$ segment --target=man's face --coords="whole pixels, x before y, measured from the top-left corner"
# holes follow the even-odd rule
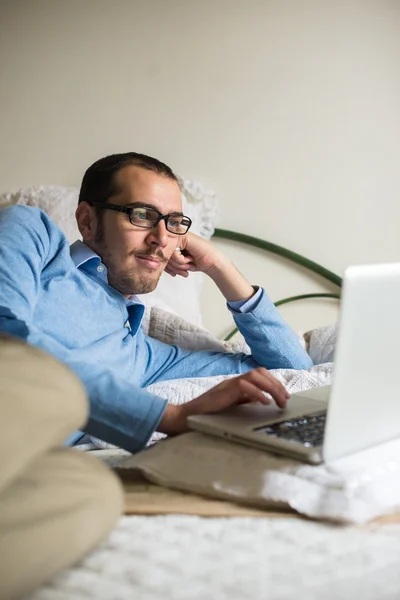
[[[147,229],[132,225],[127,214],[105,209],[101,211],[99,219],[95,219],[95,227],[93,238],[89,244],[92,249],[98,253],[107,268],[109,284],[125,296],[147,293],[154,290],[169,259],[177,247],[180,236],[167,231],[165,221],[161,220],[155,228]],[[115,174],[114,185],[117,194],[109,198],[108,202],[116,205],[129,206],[138,203],[152,206],[164,215],[182,211],[181,195],[178,184],[173,180],[148,170],[135,166],[126,166]]]

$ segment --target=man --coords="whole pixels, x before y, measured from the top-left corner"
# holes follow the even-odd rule
[[[83,382],[90,401],[90,413],[84,431],[133,452],[140,450],[155,430],[171,435],[185,432],[187,415],[218,411],[243,401],[271,402],[264,392],[269,393],[280,407],[287,405],[288,393],[266,369],[282,367],[305,369],[313,365],[311,360],[262,289],[253,288],[222,253],[209,242],[190,233],[190,218],[182,214],[181,197],[176,177],[168,166],[153,158],[135,153],[111,155],[97,161],[86,171],[82,183],[76,217],[83,242],[77,241],[70,248],[64,235],[41,210],[16,205],[0,212],[0,330],[15,335],[51,353],[71,368]],[[201,271],[211,277],[226,299],[238,327],[252,351],[252,355],[211,352],[190,352],[146,337],[140,327],[144,307],[134,296],[153,291],[164,269],[173,276],[187,277],[191,271]],[[183,406],[168,405],[167,401],[142,389],[157,381],[185,377],[200,377],[220,374],[238,374],[237,379],[227,381]]]

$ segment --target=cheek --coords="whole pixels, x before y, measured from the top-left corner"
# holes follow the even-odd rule
[[[133,241],[128,233],[120,229],[109,227],[106,232],[106,237],[105,239],[109,253],[113,256],[114,260],[119,262],[124,260],[132,251]]]
[[[115,247],[121,260],[129,261],[134,253],[138,251],[145,251],[148,247],[145,241],[145,235],[140,232],[128,230],[119,231],[117,236],[115,239]]]

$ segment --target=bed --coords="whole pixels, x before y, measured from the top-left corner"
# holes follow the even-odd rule
[[[184,495],[168,499],[169,506],[184,514],[168,514],[162,509],[138,510],[138,492],[151,504],[157,494],[149,483],[140,482],[134,490],[131,516],[124,516],[104,543],[76,566],[63,572],[31,596],[28,600],[140,599],[220,599],[267,598],[284,600],[294,598],[323,599],[385,599],[400,597],[400,573],[398,567],[400,552],[400,525],[394,517],[360,526],[344,526],[312,521],[287,511],[246,509],[243,513],[233,504],[221,509],[222,504]],[[197,280],[191,289],[185,288],[184,294],[193,293],[193,301],[183,307],[171,305],[171,295],[166,283],[148,299],[144,326],[149,334],[170,343],[177,343],[190,349],[203,348],[226,350],[246,350],[245,342],[234,329],[221,341],[202,327],[199,317],[199,284]],[[311,270],[338,288],[336,293],[301,294],[277,301],[277,305],[317,297],[340,298],[341,278],[319,265],[276,244],[235,232],[214,228],[216,198],[197,184],[182,180],[184,197],[198,217],[198,233],[208,238],[212,235],[266,250]],[[337,327],[331,326],[306,333],[301,339],[318,366],[306,372],[279,371],[274,374],[293,392],[330,382]],[[41,207],[49,213],[73,242],[78,236],[71,218],[78,191],[58,186],[42,186],[0,196],[0,207],[17,202]],[[167,396],[172,402],[184,402],[219,382],[222,378],[208,378],[208,381],[189,380],[163,383],[152,386],[154,392]],[[95,450],[103,460],[119,461],[118,451]],[[197,500],[197,514],[190,514]]]

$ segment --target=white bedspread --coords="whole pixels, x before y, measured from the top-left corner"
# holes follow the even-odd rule
[[[340,527],[294,519],[259,519],[255,518],[215,519],[173,515],[156,517],[123,517],[105,543],[74,568],[64,572],[28,600],[294,600],[397,600],[400,596],[400,524],[367,527],[361,529]]]

